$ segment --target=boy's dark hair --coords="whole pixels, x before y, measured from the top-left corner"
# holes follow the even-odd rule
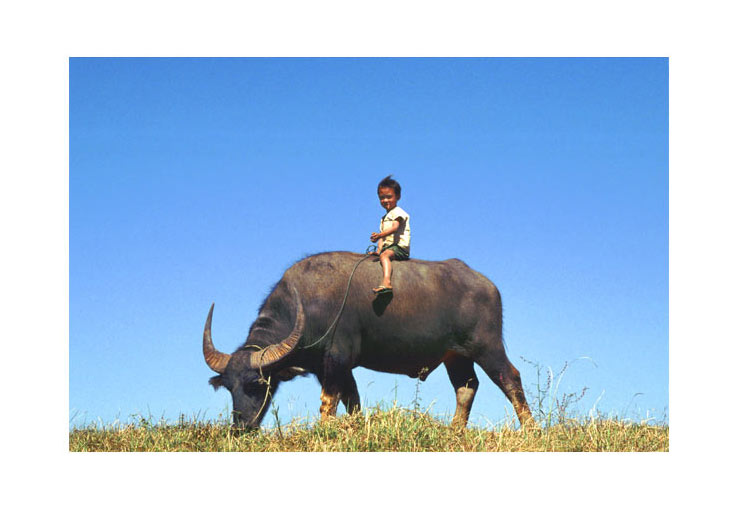
[[[401,198],[401,186],[396,180],[392,179],[392,174],[384,178],[379,184],[377,188],[377,194],[380,188],[385,187],[392,188],[396,195],[397,199]]]

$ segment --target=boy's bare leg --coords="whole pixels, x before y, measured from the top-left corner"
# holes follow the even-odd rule
[[[386,288],[391,288],[391,275],[392,271],[391,262],[395,257],[394,251],[387,250],[380,254],[380,260],[383,270],[383,279],[381,285]]]

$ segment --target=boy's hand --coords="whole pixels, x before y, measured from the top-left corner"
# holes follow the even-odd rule
[[[381,237],[382,236],[378,233],[373,232],[370,237],[370,239],[373,243],[374,242],[378,241]]]

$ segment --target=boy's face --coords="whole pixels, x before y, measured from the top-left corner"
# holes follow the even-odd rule
[[[380,187],[378,195],[381,204],[388,212],[396,206],[398,199],[393,189],[389,187]]]

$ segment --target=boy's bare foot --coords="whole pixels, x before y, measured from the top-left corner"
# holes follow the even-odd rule
[[[390,293],[394,290],[391,286],[387,286],[381,285],[380,286],[373,289],[373,292],[376,294]]]

